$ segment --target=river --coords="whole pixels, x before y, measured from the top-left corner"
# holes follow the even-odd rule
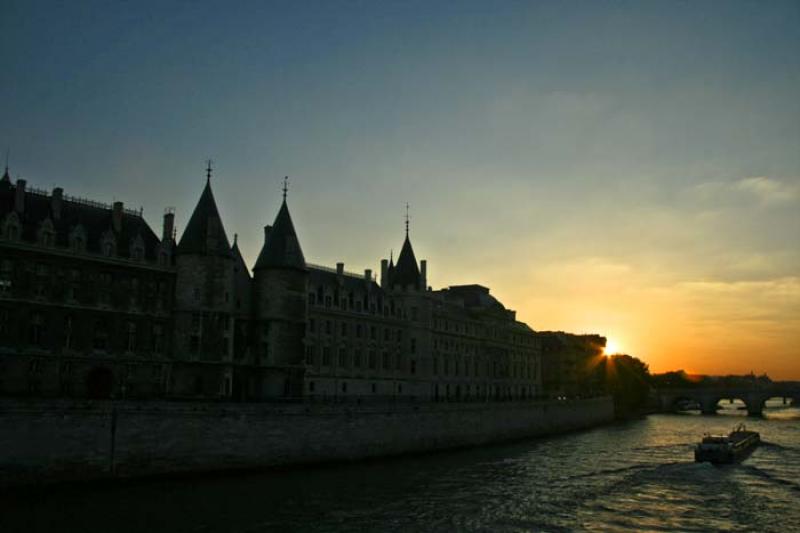
[[[657,415],[582,432],[497,446],[385,460],[258,473],[139,481],[123,484],[60,487],[32,495],[6,496],[0,506],[0,532],[165,532],[368,531],[770,531],[800,531],[800,409],[770,402],[763,419],[746,418],[736,404],[726,404],[718,416],[687,414]],[[721,466],[693,463],[692,447],[705,431],[724,433],[741,421],[761,433],[764,443],[740,464]]]

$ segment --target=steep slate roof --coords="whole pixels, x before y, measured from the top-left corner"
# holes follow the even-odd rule
[[[129,258],[131,245],[136,236],[141,236],[144,247],[144,258],[148,261],[156,261],[160,240],[141,216],[123,212],[119,232],[113,229],[111,209],[82,203],[65,198],[61,203],[60,216],[56,219],[52,209],[53,201],[51,196],[35,191],[25,190],[24,212],[18,215],[22,224],[21,238],[22,242],[36,242],[39,229],[42,222],[49,218],[52,222],[55,233],[55,247],[69,248],[70,233],[80,224],[86,235],[86,251],[92,253],[101,253],[102,235],[108,231],[113,234],[116,247],[115,257]],[[0,178],[0,221],[4,220],[8,213],[14,211],[15,186]]]
[[[216,204],[210,184],[208,179],[206,185],[184,231],[177,248],[176,254],[194,254],[231,256],[231,247],[227,238]]]
[[[407,234],[404,242],[396,266],[392,269],[391,284],[403,286],[412,285],[419,289],[420,281],[420,273],[410,240]]]
[[[285,198],[270,230],[266,234],[264,243],[253,270],[268,268],[291,268],[305,270],[306,265],[303,253],[293,225]]]
[[[236,234],[234,237],[234,242],[231,251],[233,257],[237,268],[242,272],[249,278],[250,278],[249,270],[243,257],[238,246],[238,240]]]

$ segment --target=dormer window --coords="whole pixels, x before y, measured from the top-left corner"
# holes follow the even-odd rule
[[[78,252],[84,252],[86,249],[86,240],[87,242],[86,232],[82,225],[78,224],[80,225],[75,226],[70,233],[69,238],[70,247],[73,251]]]
[[[55,232],[52,221],[48,218],[43,221],[40,226],[38,234],[38,240],[41,245],[49,247],[55,245]]]
[[[116,243],[113,234],[109,231],[105,232],[101,239],[101,250],[102,254],[106,257],[112,257],[115,255],[116,247]]]
[[[138,261],[142,261],[144,258],[144,243],[141,235],[137,235],[132,242],[130,248],[130,256],[132,260]]]
[[[20,222],[17,213],[12,211],[6,218],[1,227],[2,235],[6,240],[13,241],[19,240],[21,231],[20,226]]]

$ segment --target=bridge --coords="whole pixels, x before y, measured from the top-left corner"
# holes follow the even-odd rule
[[[745,405],[749,416],[761,416],[766,401],[771,398],[783,398],[785,402],[791,398],[793,405],[800,406],[800,384],[777,382],[767,386],[748,388],[743,387],[735,388],[711,387],[681,388],[670,389],[672,388],[658,389],[656,393],[662,411],[675,411],[683,402],[694,402],[699,405],[703,414],[715,414],[718,408],[718,403],[722,400],[741,400]]]

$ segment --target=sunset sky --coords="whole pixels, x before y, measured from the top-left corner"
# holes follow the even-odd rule
[[[204,184],[205,158],[215,160],[213,186],[229,239],[235,232],[251,266],[262,243],[262,229],[278,212],[282,176],[290,175],[289,203],[307,261],[330,265],[342,260],[350,271],[379,270],[379,260],[402,246],[405,203],[411,203],[411,237],[418,257],[429,260],[429,283],[435,287],[480,282],[535,329],[602,333],[657,372],[675,369],[707,373],[765,372],[775,379],[800,379],[800,2],[604,2],[600,1],[240,2],[46,2],[4,0],[0,5],[0,149],[10,149],[10,173],[39,188],[63,187],[68,194],[144,207],[147,220],[159,233],[163,208],[175,205],[181,232]]]

